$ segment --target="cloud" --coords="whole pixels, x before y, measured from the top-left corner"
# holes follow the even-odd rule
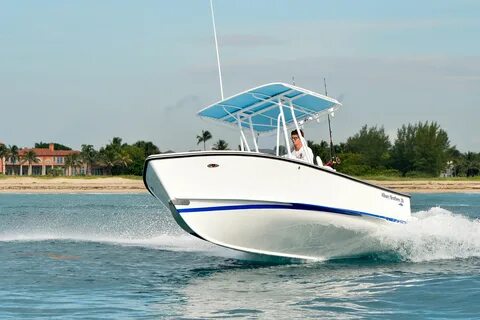
[[[300,30],[302,29],[307,31],[312,29],[319,30],[354,30],[357,32],[367,32],[373,30],[378,30],[384,32],[398,31],[427,30],[438,28],[475,28],[480,26],[479,19],[461,18],[412,18],[408,19],[371,19],[365,20],[361,19],[353,20],[329,19],[325,19],[314,21],[297,22],[295,30]]]
[[[187,95],[178,100],[176,103],[168,105],[165,107],[163,109],[164,116],[168,117],[180,114],[194,110],[196,110],[193,108],[198,106],[200,101],[199,97],[196,95]]]
[[[286,41],[270,36],[259,35],[249,34],[229,34],[225,35],[218,36],[222,46],[243,47],[273,46],[277,46],[280,45],[285,44]]]
[[[479,24],[477,20],[469,19],[403,19],[399,20],[393,20],[361,21],[356,22],[346,21],[339,24],[346,26],[350,26],[354,28],[373,29],[387,29],[394,30],[417,29],[428,29],[446,27],[467,27],[478,26]]]
[[[218,37],[219,47],[234,47],[241,48],[239,47],[248,48],[266,47],[279,46],[288,43],[288,41],[284,39],[280,39],[276,37],[272,36],[251,34],[219,34]],[[206,38],[202,38],[199,43],[203,45],[212,46],[213,42],[213,36]]]

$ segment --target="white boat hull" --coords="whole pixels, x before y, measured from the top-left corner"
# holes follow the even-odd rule
[[[404,223],[411,218],[409,196],[366,183],[348,176],[317,167],[303,162],[255,153],[228,151],[224,152],[195,152],[152,156],[147,159],[144,174],[144,181],[150,192],[169,208],[178,224],[188,232],[218,245],[247,252],[302,259],[321,259],[327,257],[342,257],[361,254],[367,251],[360,240],[374,229],[390,223]]]

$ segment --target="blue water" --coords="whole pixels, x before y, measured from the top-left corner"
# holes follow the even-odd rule
[[[371,235],[368,245],[376,244],[369,255],[358,258],[307,263],[287,263],[283,261],[260,261],[240,253],[211,245],[186,234],[178,228],[169,214],[148,194],[126,195],[72,194],[61,195],[17,194],[0,194],[0,319],[64,318],[139,319],[180,318],[235,318],[412,319],[478,319],[480,315],[480,194],[413,195],[412,210],[418,219],[406,226],[396,226]]]

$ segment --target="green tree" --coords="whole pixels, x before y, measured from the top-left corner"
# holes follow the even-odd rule
[[[99,149],[98,156],[98,163],[99,163],[106,167],[107,173],[111,175],[127,174],[142,175],[144,162],[146,157],[152,154],[157,154],[161,151],[152,142],[138,141],[134,144],[130,145],[127,143],[122,143],[122,139],[119,137],[114,137],[109,144]]]
[[[394,168],[400,171],[403,176],[405,176],[407,172],[414,170],[415,146],[415,140],[417,128],[416,126],[410,124],[404,125],[399,129],[397,131],[397,137],[392,148],[391,157],[391,163]]]
[[[87,175],[91,175],[91,173],[92,167],[96,160],[98,152],[94,149],[93,145],[90,145],[82,144],[81,147],[80,157],[83,163],[87,164],[86,173]]]
[[[364,165],[365,161],[362,155],[358,153],[341,153],[341,164],[336,165],[336,169],[341,172],[350,175],[357,176],[361,176],[368,175],[374,173],[371,167],[365,164]]]
[[[118,152],[116,164],[127,169],[128,165],[132,163],[132,160],[129,154],[126,149],[129,146],[125,146],[125,148],[122,148],[122,149],[119,153]]]
[[[435,122],[430,123],[428,122],[418,124],[415,139],[415,150],[414,167],[415,171],[426,173],[437,177],[445,167],[447,160],[447,154],[449,147],[449,141],[447,133]]]
[[[312,141],[308,140],[307,143],[310,148],[311,148],[315,159],[318,155],[321,158],[322,162],[327,163],[330,158],[330,148],[328,142],[321,140],[320,144],[318,144]]]
[[[346,152],[346,144],[344,143],[338,143],[340,144],[334,145],[334,150],[336,155],[342,154],[342,153]]]
[[[107,174],[112,175],[112,170],[114,166],[118,164],[118,152],[117,152],[112,148],[108,148],[108,145],[106,148],[102,147],[99,151],[99,162],[106,167],[107,171]]]
[[[82,165],[82,163],[81,158],[79,153],[73,153],[71,154],[66,156],[65,159],[65,165],[68,169],[68,174],[69,176],[78,174],[77,173],[77,168]]]
[[[56,166],[52,168],[49,173],[50,176],[60,176],[64,174],[62,169],[63,168],[59,167]]]
[[[133,146],[138,147],[142,149],[144,153],[144,157],[146,158],[151,155],[160,153],[160,149],[152,142],[148,141],[137,141],[137,142],[133,144]]]
[[[107,168],[107,173],[110,175],[123,173],[124,168],[123,167],[120,160],[121,156],[122,149],[128,144],[122,144],[122,138],[118,137],[114,137],[105,147],[100,149],[99,154],[99,158],[100,162]]]
[[[30,149],[22,156],[22,160],[27,162],[29,166],[28,169],[28,176],[32,175],[32,163],[37,163],[40,161],[37,157],[37,154],[33,151],[35,150]]]
[[[124,152],[128,154],[130,161],[127,167],[121,169],[127,174],[138,175],[142,175],[143,171],[143,168],[146,156],[145,155],[145,149],[138,146],[135,143],[134,145],[130,145],[123,147]]]
[[[227,150],[228,148],[228,143],[224,140],[220,139],[214,144],[212,149],[215,150]]]
[[[414,125],[402,126],[397,133],[397,138],[392,149],[392,166],[404,175],[410,172],[415,173],[424,174],[432,176],[438,176],[445,167],[449,155],[450,145],[447,133],[435,122],[428,123],[428,121],[424,123],[420,122]]]
[[[455,146],[452,147],[447,150],[447,160],[453,162],[454,176],[461,176],[466,177],[475,176],[480,174],[480,153],[470,152],[462,153],[457,150]]]
[[[112,148],[115,150],[119,151],[121,149],[122,145],[122,138],[118,137],[114,137],[109,145],[106,146]]]
[[[464,157],[465,161],[465,174],[467,177],[471,177],[476,176],[480,174],[480,153],[478,154],[473,153],[475,152],[467,152]]]
[[[58,143],[53,143],[54,145],[54,149],[57,150],[73,150],[69,147]],[[40,142],[36,143],[35,142],[34,148],[49,148],[50,143]]]
[[[9,145],[8,150],[8,157],[13,166],[19,159],[19,150],[17,146],[15,145]],[[15,171],[13,167],[12,171],[12,175],[15,175]]]
[[[348,138],[345,146],[346,152],[361,154],[361,165],[366,165],[372,168],[383,168],[387,166],[390,157],[389,150],[391,146],[388,136],[386,135],[383,127],[377,128],[377,126],[371,127],[364,125],[359,132],[352,137]]]
[[[205,152],[206,148],[206,142],[212,138],[212,137],[211,133],[207,130],[202,130],[202,131],[201,135],[197,135],[197,145],[203,142],[204,150]]]

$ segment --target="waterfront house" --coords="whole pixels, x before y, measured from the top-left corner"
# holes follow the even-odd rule
[[[79,174],[85,174],[85,165],[80,165],[74,168],[66,166],[65,161],[67,156],[74,154],[80,154],[80,151],[74,150],[55,150],[53,143],[49,143],[49,148],[23,148],[18,150],[19,159],[13,163],[10,158],[5,159],[4,163],[0,158],[1,167],[0,172],[9,175],[27,175],[28,173],[29,163],[22,158],[28,151],[33,150],[37,157],[37,162],[31,162],[32,167],[31,174],[35,176],[44,175],[67,175],[67,176]]]

